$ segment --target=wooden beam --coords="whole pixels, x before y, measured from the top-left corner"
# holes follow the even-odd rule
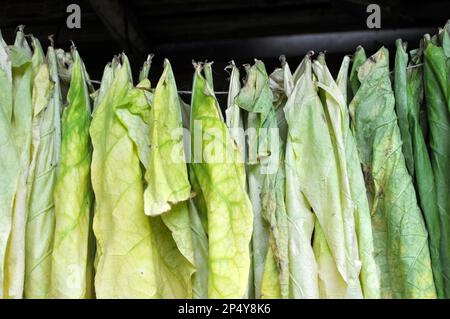
[[[130,54],[136,56],[143,56],[148,53],[148,46],[145,38],[135,23],[136,20],[134,16],[130,11],[128,6],[124,6],[122,1],[116,0],[88,0],[96,13],[108,30],[113,38]]]
[[[136,1],[135,4],[137,14],[143,14],[154,17],[155,16],[170,16],[183,14],[184,15],[195,14],[202,13],[206,15],[213,14],[220,12],[250,12],[256,10],[271,10],[275,9],[279,10],[284,8],[288,10],[293,7],[300,7],[307,9],[312,6],[328,5],[332,1],[328,0],[287,0],[265,1],[253,1],[231,0],[224,1],[222,0],[164,0],[162,1]]]
[[[278,36],[259,37],[243,39],[233,39],[219,40],[178,43],[171,43],[156,45],[154,52],[156,56],[161,56],[175,59],[185,57],[196,60],[213,60],[217,59],[227,61],[234,59],[243,59],[251,57],[262,58],[270,58],[277,57],[281,55],[302,57],[310,50],[317,52],[325,51],[331,53],[352,54],[358,45],[362,45],[368,52],[373,52],[379,49],[381,45],[390,46],[394,46],[396,38],[400,38],[411,43],[411,47],[416,47],[424,34],[434,32],[433,28],[408,28],[406,29],[390,29],[334,32]]]
[[[240,10],[229,9],[207,12],[193,11],[189,5],[184,9],[180,8],[171,13],[163,14],[156,14],[157,9],[151,9],[152,3],[136,1],[136,14],[146,23],[142,25],[143,30],[147,32],[149,39],[154,46],[165,43],[206,41],[222,39],[232,39],[282,35],[316,33],[336,31],[367,30],[366,21],[368,15],[365,5],[346,2],[335,4],[331,2],[319,2],[309,5],[292,5],[278,6]],[[382,8],[382,29],[434,27],[443,26],[448,18],[448,3],[435,0],[429,0],[413,6],[407,6],[399,7],[396,2]],[[241,7],[249,2],[243,0]],[[166,0],[175,2],[177,0]]]

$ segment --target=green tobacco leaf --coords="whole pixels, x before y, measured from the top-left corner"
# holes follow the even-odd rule
[[[7,245],[11,230],[14,200],[16,192],[20,166],[19,165],[19,158],[15,144],[11,123],[13,94],[12,83],[12,73],[8,47],[6,46],[0,32],[0,298],[4,298],[7,294],[8,289],[5,285],[5,270]]]
[[[144,193],[144,202],[145,214],[153,216],[161,214],[162,220],[170,231],[179,250],[189,263],[180,265],[185,268],[190,276],[194,270],[195,260],[189,208],[187,200],[191,197],[191,188],[188,177],[183,144],[183,135],[179,134],[182,129],[181,107],[174,76],[169,61],[166,59],[164,70],[152,97],[152,107],[149,116],[149,144],[150,146],[148,163],[145,175],[147,187]]]
[[[394,109],[394,98],[389,77],[388,56],[388,51],[383,47],[374,55],[365,61],[358,70],[358,76],[361,86],[350,105],[350,112],[360,160],[363,166],[371,211],[375,253],[375,259],[378,266],[381,280],[381,298],[435,298],[436,296],[431,267],[426,228],[416,200],[416,196],[413,184],[407,170],[401,148],[401,138]]]
[[[281,68],[277,68],[271,73],[269,77],[270,85],[274,98],[275,104],[282,105],[286,102],[286,100],[291,94],[295,84],[293,76],[285,57],[281,55],[280,59],[281,63]]]
[[[359,198],[353,199],[355,195],[352,191],[351,179],[348,173],[353,169],[349,166],[347,150],[348,136],[348,116],[346,110],[345,100],[341,90],[335,82],[325,63],[325,54],[320,54],[318,58],[313,64],[314,73],[317,78],[318,93],[322,105],[332,144],[335,164],[331,164],[331,168],[338,167],[336,177],[329,176],[331,181],[336,178],[342,197],[336,207],[340,210],[341,217],[336,221],[342,224],[342,233],[336,233],[330,232],[329,228],[322,226],[329,222],[317,213],[318,218],[316,225],[317,233],[321,255],[317,255],[319,268],[319,276],[321,284],[320,292],[328,298],[362,298],[362,285],[359,279],[361,264],[358,247],[363,253],[368,247],[362,247],[363,243],[358,246],[357,240],[359,231],[356,220],[361,211],[356,210]],[[344,266],[340,265],[338,247],[334,246],[332,237],[343,236],[337,240],[344,242],[346,256],[351,256]],[[356,168],[361,169],[357,161],[356,164]],[[368,210],[363,213],[368,218]],[[372,255],[373,250],[368,252]],[[314,240],[314,247],[317,241]]]
[[[269,83],[273,96],[273,103],[276,110],[277,116],[277,125],[279,130],[279,134],[284,145],[286,145],[287,131],[287,123],[284,112],[283,108],[294,87],[294,79],[289,66],[284,57],[280,57],[281,63],[281,68],[277,68],[270,74],[269,79]]]
[[[429,244],[434,280],[438,298],[444,298],[442,271],[440,256],[440,242],[441,238],[439,208],[438,208],[434,175],[428,150],[420,123],[420,114],[424,91],[423,84],[423,69],[415,66],[421,62],[421,53],[416,51],[411,53],[412,57],[409,70],[405,68],[404,71],[407,75],[407,91],[408,119],[413,148],[415,179],[419,201],[425,220],[429,236]]]
[[[349,88],[349,71],[351,60],[349,56],[344,56],[343,60],[340,67],[338,74],[336,78],[336,83],[340,90],[346,104],[348,104]]]
[[[149,165],[150,143],[150,134],[146,135],[142,133],[149,133],[150,102],[147,95],[147,89],[148,91],[151,83],[147,80],[142,81],[144,82],[139,83],[137,87],[129,91],[127,99],[133,102],[129,104],[124,104],[121,106],[117,106],[116,115],[118,119],[127,129],[130,139],[134,142],[139,159],[144,168],[147,169]]]
[[[241,158],[245,158],[246,150],[245,140],[243,134],[244,125],[243,124],[243,115],[239,107],[235,102],[235,99],[239,92],[241,88],[240,79],[240,75],[239,70],[234,63],[233,60],[227,68],[231,69],[230,81],[227,102],[227,107],[225,111],[226,117],[226,123],[235,142],[241,154]]]
[[[12,68],[10,56],[10,49],[4,40],[1,31],[0,32],[0,69],[5,73],[6,77],[10,81],[12,81]]]
[[[267,257],[269,245],[269,225],[264,220],[262,213],[262,204],[261,193],[263,186],[263,177],[260,172],[260,166],[253,164],[247,166],[247,176],[248,194],[252,204],[253,214],[252,250],[252,262],[253,282],[255,298],[261,298],[261,293],[263,276],[265,269],[265,262]]]
[[[303,124],[299,115],[301,110],[305,110],[311,106],[312,93],[307,86],[310,80],[306,77],[311,77],[311,71],[310,66],[305,76],[305,65],[310,65],[309,58],[303,60],[296,73],[298,78],[284,108],[288,125],[285,159],[286,181],[286,210],[288,218],[289,242],[289,272],[291,278],[289,288],[289,292],[290,298],[319,298],[318,273],[318,269],[316,260],[311,243],[314,230],[315,217],[311,210],[310,206],[301,190],[300,169],[300,158],[303,151],[299,143],[300,137],[304,133],[301,129]],[[313,99],[317,99],[316,95]]]
[[[192,244],[194,255],[195,272],[193,275],[192,280],[193,298],[200,299],[204,299],[208,297],[208,238],[201,219],[200,213],[195,204],[200,196],[198,195],[193,198],[189,199],[188,204],[190,229],[191,227]],[[183,128],[190,130],[190,105],[185,103],[180,97],[180,100],[182,115]],[[184,138],[184,147],[187,154],[189,152],[190,144],[189,136],[185,135]]]
[[[442,30],[441,30],[439,35],[440,37],[440,43],[442,47],[447,58],[450,58],[450,20],[448,20],[446,24]]]
[[[260,61],[256,60],[254,65],[248,69],[247,81],[234,101],[238,106],[247,111],[255,117],[251,124],[248,124],[248,128],[257,130],[253,140],[249,138],[249,144],[256,144],[259,148],[256,162],[249,167],[249,191],[254,209],[253,260],[254,267],[255,293],[256,297],[262,296],[261,289],[269,296],[275,296],[279,291],[281,298],[289,298],[288,236],[287,218],[284,200],[284,189],[285,183],[284,168],[281,164],[283,157],[283,148],[277,124],[277,118],[273,103],[273,96],[269,84],[269,78],[266,72],[264,64]],[[271,292],[267,287],[263,288],[267,281],[275,291]],[[267,263],[277,264],[276,268],[263,266]],[[272,277],[278,280],[278,287],[272,284],[276,281]],[[275,261],[267,259],[275,257]],[[271,271],[270,276],[265,271]]]
[[[247,129],[250,128],[256,131],[249,139],[249,149],[248,160],[250,164],[257,164],[260,157],[267,157],[270,153],[272,145],[271,136],[268,129],[277,127],[276,114],[273,105],[273,96],[269,84],[264,64],[256,59],[254,67],[247,67],[247,81],[245,87],[244,85],[235,99],[235,103],[241,108],[251,113],[254,113],[252,118],[247,125]]]
[[[65,105],[67,104],[67,94],[70,86],[71,74],[71,67],[73,63],[73,59],[70,52],[66,52],[61,49],[54,49],[55,51],[58,68],[59,82],[60,87],[62,104]]]
[[[92,297],[89,293],[91,283],[88,275],[92,253],[89,248],[91,220],[90,215],[93,196],[90,180],[91,148],[89,135],[90,115],[91,108],[88,89],[84,72],[83,63],[77,51],[73,50],[74,62],[72,69],[72,76],[67,96],[68,104],[64,111],[62,119],[62,136],[60,162],[54,193],[55,211],[55,233],[52,257],[51,286],[50,297],[55,298],[63,298],[76,299]]]
[[[238,158],[235,160],[241,159],[245,161],[247,148],[246,145],[244,127],[244,119],[243,121],[244,114],[240,107],[236,104],[235,100],[241,90],[240,73],[238,68],[232,60],[229,65],[224,69],[226,70],[231,69],[229,88],[227,100],[227,107],[225,110],[226,123],[232,137],[239,151]],[[255,298],[254,267],[253,259],[251,259],[251,266],[249,278],[248,298]],[[253,248],[253,241],[250,245],[250,255],[254,257]]]
[[[15,45],[10,47],[13,82],[13,101],[11,119],[12,132],[19,157],[19,167],[20,171],[15,196],[11,232],[8,244],[5,268],[4,296],[8,298],[22,298],[23,293],[25,270],[25,235],[26,223],[28,212],[28,192],[27,181],[31,155],[32,117],[32,68],[31,59],[32,55],[29,46],[24,37],[23,31],[20,28],[16,35]]]
[[[207,231],[209,243],[208,263],[209,267],[208,290],[208,298],[241,298],[247,293],[250,264],[249,246],[252,232],[252,215],[251,204],[245,190],[245,171],[242,160],[236,161],[239,156],[238,151],[224,122],[221,117],[219,106],[212,89],[201,73],[201,66],[197,65],[194,78],[193,91],[191,107],[191,143],[193,151],[191,165],[191,173],[195,175],[196,183],[192,185],[195,192],[203,195],[207,218]],[[201,146],[201,153],[196,155],[195,151]]]
[[[105,66],[100,86],[98,90],[94,92],[91,96],[93,99],[93,108],[91,117],[94,118],[98,105],[104,100],[108,93],[110,89],[115,76],[115,73],[117,69],[119,61],[115,57],[112,62],[109,63]],[[100,254],[98,253],[99,249],[98,242],[96,241],[95,255],[94,266],[95,270],[97,269],[98,261]],[[96,202],[94,199],[94,214],[95,216],[96,206]]]
[[[408,116],[408,107],[407,78],[406,68],[408,63],[408,56],[406,52],[407,44],[400,39],[399,38],[396,42],[395,70],[394,90],[395,98],[395,108],[397,115],[402,141],[402,149],[408,170],[411,176],[414,176],[414,165],[412,145],[412,140],[409,127]]]
[[[253,107],[255,103],[260,108],[266,107],[265,112],[271,111],[271,100],[270,91],[264,77],[264,73],[259,72],[256,66],[252,68],[246,65],[247,77],[245,85],[239,91],[234,100],[235,105],[244,111],[249,112],[247,116],[246,130],[250,133],[248,140],[248,145],[246,158],[248,158],[247,175],[248,191],[253,210],[252,258],[254,288],[255,298],[261,298],[262,282],[265,269],[265,263],[269,247],[269,226],[263,218],[261,193],[265,176],[261,174],[261,168],[258,162],[258,131],[262,126],[261,120],[258,113],[262,111]],[[259,99],[263,90],[269,99]],[[263,156],[267,155],[267,150],[261,150]],[[267,142],[264,138],[265,136],[261,138],[261,143]],[[273,295],[269,291],[265,294]],[[259,112],[250,112],[253,110]],[[269,268],[275,270],[277,268]]]
[[[33,166],[32,178],[30,178],[29,211],[26,230],[26,257],[25,298],[48,298],[50,289],[51,267],[51,256],[53,244],[55,222],[53,193],[56,180],[56,169],[58,164],[60,141],[61,137],[59,129],[61,99],[55,50],[50,46],[47,57],[48,67],[45,62],[41,67],[43,79],[38,77],[34,79],[34,96],[44,95],[48,94],[47,99],[43,98],[42,106],[33,105],[34,113],[33,123],[34,127],[33,145],[36,153],[33,157]],[[34,143],[37,138],[38,143]]]
[[[282,298],[281,287],[279,277],[279,272],[275,257],[273,253],[273,249],[268,249],[267,255],[265,260],[261,283],[260,294],[260,299],[278,299]]]
[[[374,258],[373,237],[371,226],[370,213],[364,180],[357,152],[355,140],[353,134],[350,129],[349,116],[347,106],[345,102],[347,90],[347,77],[350,60],[347,56],[344,59],[336,83],[325,64],[322,54],[318,59],[323,63],[315,62],[314,66],[316,75],[318,79],[319,93],[327,115],[328,125],[333,136],[335,151],[338,155],[341,162],[345,162],[342,171],[342,183],[348,183],[349,193],[352,203],[354,222],[354,226],[351,225],[353,219],[349,216],[345,217],[350,228],[354,228],[356,233],[357,241],[357,253],[355,248],[353,252],[355,259],[360,259],[356,263],[356,268],[360,262],[361,269],[359,276],[364,298],[379,298],[380,294],[379,287],[379,278]],[[358,273],[357,268],[353,272]],[[323,237],[319,235],[319,240]]]
[[[189,206],[189,217],[192,234],[192,244],[195,248],[194,250],[195,272],[193,276],[193,298],[200,299],[205,299],[208,295],[208,238],[203,227],[193,200],[191,199],[188,204]]]
[[[139,82],[141,82],[148,78],[149,73],[151,66],[153,55],[148,55],[147,58],[142,67],[139,74]]]
[[[318,266],[320,299],[331,299],[342,298],[343,292],[347,291],[347,285],[340,274],[336,267],[336,265],[329,247],[324,233],[317,219],[316,219],[313,242],[313,247]]]
[[[145,175],[147,186],[144,195],[144,205],[146,214],[152,216],[158,215],[171,210],[172,206],[191,197],[191,187],[188,178],[187,170],[183,148],[183,134],[174,134],[182,130],[182,122],[180,105],[177,88],[172,70],[169,61],[166,59],[164,71],[158,83],[154,93],[150,119],[150,154],[148,166]],[[183,151],[175,153],[177,148]]]
[[[434,176],[435,189],[437,198],[437,205],[439,209],[441,237],[440,242],[440,255],[444,288],[444,293],[446,298],[450,297],[450,199],[448,195],[450,188],[450,171],[447,169],[450,165],[450,139],[447,134],[450,129],[450,119],[448,99],[447,75],[445,67],[446,65],[446,57],[442,48],[428,42],[424,52],[424,85],[430,134],[430,156],[432,168]]]
[[[128,61],[123,54],[123,64],[118,66],[110,89],[98,105],[91,124],[90,131],[93,147],[93,154],[91,170],[92,183],[96,199],[94,223],[94,231],[97,241],[97,270],[95,280],[96,297],[101,298],[188,298],[192,296],[192,285],[191,280],[193,269],[191,265],[181,253],[174,239],[174,235],[159,216],[152,218],[144,214],[144,188],[140,154],[145,154],[138,151],[139,144],[135,143],[132,136],[136,137],[136,126],[123,116],[124,111],[142,117],[143,123],[150,106],[147,101],[145,108],[146,89],[132,87]],[[142,136],[149,135],[149,131],[141,131]],[[118,111],[122,111],[121,116]]]
[[[5,42],[0,31],[0,81],[2,81],[2,85],[0,88],[0,109],[5,113],[5,118],[9,122],[11,121],[13,105],[12,82],[12,67],[10,53],[10,49]]]
[[[310,55],[304,59],[303,71],[285,108],[286,116],[289,125],[288,140],[291,145],[293,154],[286,156],[286,161],[291,167],[287,168],[287,176],[293,174],[296,178],[290,187],[298,187],[301,195],[298,210],[305,215],[312,210],[320,226],[324,231],[324,237],[337,274],[345,285],[340,292],[342,298],[356,298],[361,297],[361,289],[358,277],[359,272],[356,248],[356,236],[347,178],[345,171],[339,168],[345,167],[345,158],[342,153],[342,139],[329,128],[326,114],[314,83]],[[315,258],[308,258],[308,264],[302,264],[309,267],[310,279],[308,288],[311,294],[306,297],[313,297],[319,294],[331,296],[331,291],[323,291],[323,286],[318,286],[319,280],[324,280],[325,274],[321,273],[324,268],[325,255],[316,255]],[[303,223],[296,227],[302,227],[304,235],[311,236],[314,219],[308,216],[308,224]],[[303,251],[309,251],[312,247],[303,247]],[[326,252],[320,249],[316,252]]]
[[[109,88],[98,102],[90,127],[90,131],[93,147],[91,174],[93,188],[96,198],[94,221],[93,227],[97,242],[97,267],[95,285],[97,297],[104,298],[124,295],[139,297],[145,297],[149,294],[157,295],[156,288],[152,291],[148,290],[144,283],[154,284],[155,279],[151,271],[151,241],[149,237],[150,227],[147,219],[143,213],[143,202],[139,195],[143,195],[142,176],[138,156],[134,148],[132,140],[127,137],[127,131],[115,116],[116,106],[124,103],[131,85],[125,65],[118,67],[114,79]],[[133,227],[132,235],[124,242],[123,237],[127,230],[134,222],[139,228]],[[114,227],[115,223],[112,213],[116,216],[123,215],[121,228]],[[128,264],[134,266],[134,270],[129,267],[121,269],[121,265]],[[137,273],[138,269],[142,269],[141,274]],[[133,189],[133,193],[126,190]],[[128,211],[125,218],[124,211]],[[129,286],[134,283],[135,288]],[[129,283],[125,280],[127,276]]]
[[[280,165],[276,173],[264,175],[264,182],[261,194],[263,216],[270,229],[269,247],[265,261],[265,267],[261,287],[261,296],[265,298],[271,298],[277,295],[284,299],[289,298],[289,284],[290,278],[289,273],[288,220],[286,212],[285,201],[284,197],[285,191],[285,182],[284,167]],[[268,282],[274,283],[278,282],[278,285],[268,284],[272,289],[267,289]],[[277,267],[269,266],[266,264],[272,264]]]
[[[115,67],[112,66],[112,63],[117,63],[114,61],[111,63],[109,63],[105,66],[102,77],[100,87],[94,94],[93,99],[94,99],[93,108],[93,115],[97,107],[102,100],[105,96],[110,88],[114,78],[114,73]]]
[[[366,60],[366,56],[365,52],[363,48],[359,46],[356,50],[353,57],[352,61],[352,65],[350,73],[349,82],[351,96],[349,97],[348,101],[351,101],[351,98],[355,95],[359,88],[361,84],[359,79],[358,76],[358,72],[359,68]]]

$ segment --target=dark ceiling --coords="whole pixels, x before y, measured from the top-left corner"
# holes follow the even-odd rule
[[[6,41],[11,43],[17,26],[24,23],[26,33],[32,33],[45,43],[48,35],[54,34],[55,45],[67,49],[71,39],[75,42],[93,79],[100,78],[104,65],[116,54],[122,51],[127,52],[136,71],[148,52],[155,53],[153,79],[160,73],[163,57],[170,58],[182,90],[189,88],[192,71],[191,60],[215,60],[215,72],[221,74],[226,63],[233,58],[237,58],[237,63],[250,63],[253,57],[262,57],[270,69],[278,63],[278,55],[287,53],[288,61],[298,63],[307,50],[327,50],[332,64],[337,65],[343,53],[351,53],[356,44],[362,44],[372,50],[381,45],[392,46],[396,36],[400,36],[418,42],[423,32],[433,32],[450,17],[450,1],[427,0],[417,1],[377,1],[381,8],[382,31],[367,30],[366,21],[366,6],[373,1],[355,0],[342,1],[320,0],[266,0],[262,1],[222,0],[104,0],[62,1],[52,0],[30,1],[19,0],[9,1],[1,0],[0,28]],[[81,29],[68,29],[66,25],[66,6],[71,3],[79,4],[81,9]],[[225,87],[225,82],[219,83],[218,87]]]

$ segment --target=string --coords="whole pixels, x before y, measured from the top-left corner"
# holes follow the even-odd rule
[[[192,94],[192,91],[186,90],[178,90],[177,92],[180,94],[185,94],[187,95]],[[425,64],[422,63],[420,63],[418,64],[409,66],[405,69],[411,69],[419,67],[421,67]],[[215,91],[214,93],[217,95],[225,95],[229,93],[226,91]],[[92,83],[100,85],[101,83],[101,81],[95,80],[87,80],[91,83]],[[389,72],[391,73],[395,72],[393,71]]]
[[[178,93],[181,94],[192,94],[192,91],[184,90],[178,90]],[[224,91],[215,91],[214,93],[219,95],[228,94],[228,92]],[[99,84],[100,86],[101,82],[102,81],[95,80],[88,80],[90,83]]]

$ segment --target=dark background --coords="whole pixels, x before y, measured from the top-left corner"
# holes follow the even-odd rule
[[[335,74],[344,54],[351,54],[359,43],[371,54],[383,44],[392,50],[396,38],[401,37],[409,41],[411,48],[416,47],[425,32],[435,33],[450,17],[450,0],[401,1],[397,0],[374,2],[381,6],[381,30],[368,30],[366,23],[366,6],[375,1],[354,0],[342,1],[320,0],[265,0],[255,1],[233,0],[229,1],[219,0],[104,0],[62,1],[52,0],[30,1],[19,0],[9,1],[1,0],[0,5],[0,28],[7,43],[12,43],[17,26],[22,23],[26,26],[25,33],[31,33],[38,37],[43,45],[48,45],[47,35],[54,34],[55,47],[70,48],[70,39],[74,41],[84,61],[92,79],[100,80],[104,65],[115,55],[123,51],[128,53],[135,75],[148,53],[155,53],[150,78],[154,84],[161,73],[163,57],[170,58],[180,90],[190,90],[193,70],[191,61],[214,61],[215,87],[218,91],[227,90],[227,74],[223,69],[232,58],[237,64],[252,63],[253,58],[262,58],[269,72],[279,65],[278,55],[285,54],[290,65],[293,70],[308,50],[327,51],[327,62]],[[72,2],[81,6],[81,29],[68,29],[66,25],[66,6]]]

